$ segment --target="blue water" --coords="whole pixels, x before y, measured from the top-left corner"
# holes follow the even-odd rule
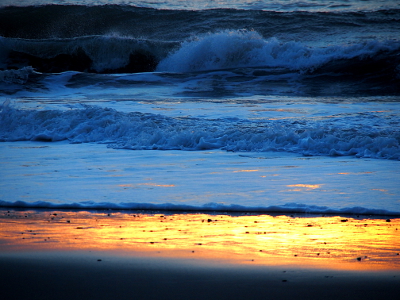
[[[101,208],[128,208],[208,210],[342,212],[400,215],[400,191],[398,186],[400,165],[400,4],[396,1],[180,1],[111,1],[100,0],[52,1],[28,0],[16,3],[5,0],[0,9],[0,155],[1,165],[0,202],[2,206]],[[98,181],[76,162],[83,161],[93,167],[87,155],[95,157],[106,170],[117,164],[122,176],[130,183],[98,173]],[[131,159],[139,165],[161,165],[177,153],[180,160],[171,163],[176,169],[185,164],[185,172],[178,175],[167,167],[153,169],[153,177],[142,168],[124,167],[124,161]],[[174,183],[156,184],[152,188],[175,186],[174,190],[150,191],[143,180],[154,177]],[[275,168],[278,172],[246,177],[240,164],[251,166],[251,171]],[[206,159],[199,174],[189,161],[202,160],[205,153],[212,153],[212,159]],[[104,186],[105,181],[108,185],[136,187],[119,194]],[[45,161],[59,161],[54,167],[61,173],[56,176],[47,169]],[[59,192],[53,188],[57,181],[63,187]],[[280,176],[280,181],[259,179]],[[222,168],[217,164],[232,165],[232,169]],[[294,166],[293,172],[287,172],[286,166]],[[27,157],[36,157],[34,165]],[[136,178],[133,184],[126,178]]]

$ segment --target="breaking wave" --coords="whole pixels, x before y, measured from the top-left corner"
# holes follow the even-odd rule
[[[4,70],[0,72],[0,81],[23,85],[34,72],[49,73],[57,73],[69,71],[100,73],[132,73],[151,72],[180,73],[203,72],[226,69],[255,68],[266,69],[265,75],[273,75],[270,68],[280,68],[280,74],[296,72],[305,76],[313,75],[311,82],[308,77],[299,78],[307,85],[312,85],[314,81],[323,83],[327,74],[329,79],[351,84],[355,83],[362,84],[358,90],[371,91],[371,86],[383,93],[396,94],[400,93],[400,41],[372,41],[346,46],[335,45],[324,48],[311,48],[299,42],[281,42],[276,38],[265,39],[256,31],[234,30],[216,32],[194,37],[181,43],[156,41],[117,36],[92,36],[68,39],[29,40],[23,39],[0,39],[2,47],[0,62]]]
[[[183,42],[178,50],[171,54],[157,66],[157,71],[178,72],[187,72],[246,67],[284,67],[291,70],[306,71],[314,71],[329,63],[341,62],[341,66],[337,71],[345,70],[350,71],[350,64],[353,68],[355,63],[362,65],[375,61],[375,67],[365,71],[370,73],[379,71],[378,62],[386,62],[381,68],[388,68],[388,59],[393,68],[392,72],[397,71],[400,63],[398,56],[400,52],[400,43],[395,41],[380,42],[374,41],[348,46],[332,46],[325,48],[310,48],[299,42],[292,42],[282,43],[276,38],[265,39],[255,31],[236,30],[212,33]],[[346,60],[349,66],[342,62]]]
[[[146,114],[137,112],[127,113],[119,112],[108,108],[90,107],[65,111],[57,110],[38,111],[32,110],[19,110],[4,104],[0,113],[0,141],[46,141],[50,142],[67,140],[72,143],[86,143],[91,142],[108,144],[112,148],[139,150],[190,150],[221,149],[229,151],[263,152],[268,151],[284,151],[312,155],[353,155],[359,157],[382,158],[400,160],[400,130],[390,125],[385,126],[385,118],[373,121],[381,124],[377,130],[371,123],[371,115],[360,116],[354,125],[348,118],[345,123],[340,123],[340,118],[319,121],[289,120],[275,120],[258,122],[238,119],[216,119],[211,120],[185,117],[175,118],[154,114]]]

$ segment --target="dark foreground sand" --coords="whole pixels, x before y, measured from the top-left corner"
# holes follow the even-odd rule
[[[71,254],[57,251],[49,253],[1,253],[0,258],[0,289],[1,299],[55,299],[59,300],[67,299],[202,299],[395,299],[400,293],[400,273],[393,271],[382,271],[378,272],[368,271],[343,271],[324,269],[311,269],[295,267],[247,266],[231,264],[220,264],[212,265],[210,261],[193,261],[181,259],[121,256],[110,253],[75,253]]]
[[[0,210],[0,300],[24,300],[135,299],[333,299],[397,299],[400,293],[400,243],[399,238],[400,219],[374,219],[362,217],[302,217],[298,216],[246,215],[239,216],[199,214],[156,214],[124,212],[113,212]]]

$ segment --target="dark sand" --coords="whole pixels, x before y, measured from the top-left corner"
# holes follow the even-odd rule
[[[285,268],[228,264],[219,264],[213,265],[208,261],[195,261],[160,258],[149,258],[113,255],[109,253],[65,253],[61,252],[43,253],[31,253],[23,252],[8,254],[4,253],[0,254],[0,291],[2,299],[59,299],[182,299],[383,299],[395,299],[400,292],[400,272],[389,271],[371,272],[340,271],[325,269],[313,269],[290,267]]]

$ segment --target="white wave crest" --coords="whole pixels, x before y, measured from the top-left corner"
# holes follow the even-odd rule
[[[294,70],[311,70],[331,61],[341,59],[351,59],[357,57],[361,58],[373,56],[381,51],[392,51],[399,48],[399,43],[394,41],[380,42],[375,40],[363,43],[347,46],[337,45],[324,48],[311,48],[299,42],[290,42],[282,43],[276,38],[272,38],[266,39],[258,33],[254,31],[240,30],[225,31],[214,33],[210,33],[203,36],[193,38],[182,43],[179,49],[160,62],[157,68],[158,71],[175,72],[187,72],[223,69],[242,67],[282,67]]]

